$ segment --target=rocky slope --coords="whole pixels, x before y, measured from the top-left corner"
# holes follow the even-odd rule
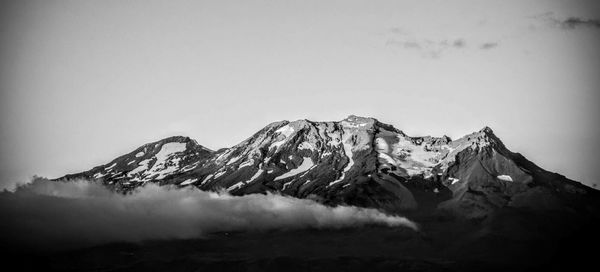
[[[514,207],[530,209],[571,209],[596,211],[599,192],[555,173],[546,172],[522,156],[507,149],[488,126],[454,141],[447,137],[412,137],[393,127],[372,118],[350,116],[340,122],[283,121],[270,124],[249,138],[233,147],[212,151],[185,137],[177,136],[147,144],[106,164],[81,173],[65,176],[58,180],[82,178],[96,179],[117,190],[128,192],[149,182],[182,186],[195,186],[203,190],[226,190],[235,195],[274,192],[301,198],[308,198],[332,205],[353,205],[378,208],[389,212],[446,210],[471,218],[485,218],[490,212],[502,207]]]

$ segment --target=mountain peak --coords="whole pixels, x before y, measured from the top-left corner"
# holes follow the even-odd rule
[[[492,129],[488,126],[484,126],[481,130],[478,131],[481,133],[490,134],[494,134]]]
[[[186,136],[176,135],[174,136],[170,136],[162,139],[152,143],[157,143],[161,142],[164,143],[175,142],[184,143],[191,142],[195,142],[194,140]]]
[[[504,145],[500,139],[495,135],[493,131],[489,126],[485,126],[485,127],[478,131],[468,134],[457,140],[458,142],[465,143],[479,147],[491,146],[492,147],[500,148],[503,150],[505,149]]]
[[[342,120],[343,121],[354,123],[367,123],[375,121],[378,121],[374,118],[370,117],[366,117],[353,115],[349,115],[349,116]]]

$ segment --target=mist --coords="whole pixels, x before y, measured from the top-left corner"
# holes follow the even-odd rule
[[[391,227],[405,227],[418,231],[418,225],[404,217],[387,215],[377,210],[348,206],[329,207],[310,200],[293,198],[275,194],[256,194],[241,196],[233,196],[225,192],[205,192],[193,187],[181,188],[148,184],[139,188],[130,194],[117,193],[93,181],[83,180],[68,182],[56,182],[41,178],[35,178],[31,183],[17,187],[14,192],[6,191],[0,193],[0,238],[5,246],[13,245],[43,249],[58,249],[82,247],[114,242],[138,242],[147,240],[204,238],[207,234],[218,232],[284,230],[311,228],[334,228],[359,227],[367,225],[379,225]]]

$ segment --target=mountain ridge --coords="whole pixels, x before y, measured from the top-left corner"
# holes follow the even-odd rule
[[[295,197],[312,199],[330,205],[352,205],[377,208],[390,212],[413,211],[450,211],[468,218],[484,218],[499,208],[512,206],[548,209],[579,203],[581,196],[598,195],[597,191],[563,176],[543,170],[520,154],[511,152],[488,126],[455,140],[449,137],[409,136],[399,129],[373,118],[351,115],[340,121],[317,122],[304,119],[272,122],[235,146],[212,151],[188,137],[174,136],[146,144],[105,164],[80,173],[67,175],[56,180],[67,180],[79,178],[95,179],[118,191],[128,192],[149,182],[161,185],[194,186],[204,190],[226,190],[235,195],[274,192]],[[543,198],[548,200],[541,204],[534,198]]]

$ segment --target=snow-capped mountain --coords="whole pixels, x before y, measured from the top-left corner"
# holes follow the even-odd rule
[[[305,120],[274,122],[233,147],[212,151],[186,137],[176,136],[147,144],[106,164],[81,173],[66,176],[59,179],[89,178],[101,180],[106,185],[125,192],[132,190],[149,182],[182,186],[195,186],[203,190],[226,190],[235,195],[274,192],[301,198],[310,198],[330,205],[345,204],[377,208],[392,212],[399,211],[446,209],[470,217],[479,218],[499,207],[523,207],[541,209],[564,207],[564,200],[588,198],[597,195],[596,191],[562,176],[545,171],[518,154],[509,151],[488,126],[454,141],[448,137],[412,137],[389,125],[372,118],[351,116],[339,122],[316,122]],[[568,205],[576,205],[572,200]]]

